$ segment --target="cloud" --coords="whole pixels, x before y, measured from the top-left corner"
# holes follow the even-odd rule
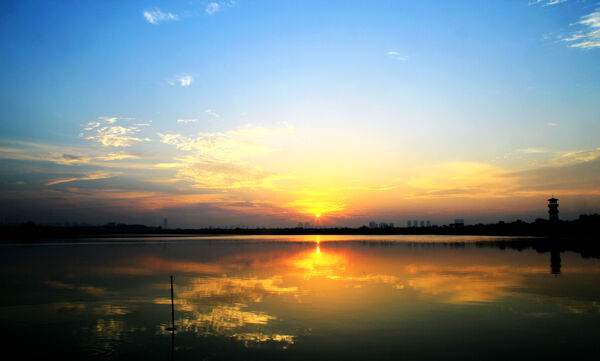
[[[531,154],[537,154],[548,153],[552,151],[546,148],[535,148],[531,147],[533,148],[527,148],[517,149],[516,151],[520,153]]]
[[[104,121],[105,123],[109,124],[113,124],[117,121],[117,117],[110,117],[102,116],[97,118],[100,119]]]
[[[134,135],[140,132],[140,128],[136,125],[131,126],[115,125],[118,120],[125,120],[131,118],[103,117],[98,117],[99,121],[89,122],[84,130],[88,132],[87,134],[82,133],[81,136],[88,140],[92,140],[100,143],[104,146],[121,147],[128,147],[143,141],[149,141],[150,139],[146,138],[142,139]]]
[[[172,86],[179,84],[182,87],[187,87],[191,85],[193,83],[194,79],[192,75],[188,74],[183,74],[176,76],[168,80],[167,81],[168,84]]]
[[[552,161],[546,166],[507,174],[506,177],[513,177],[516,181],[512,192],[522,192],[528,194],[540,193],[546,195],[553,192],[558,192],[563,195],[583,195],[587,198],[593,195],[600,195],[597,185],[600,178],[600,150],[593,154],[584,154],[584,152],[569,153],[565,156],[558,157]]]
[[[558,125],[557,123],[553,122],[549,122],[545,124],[548,126],[554,127]]]
[[[582,163],[588,162],[596,160],[600,158],[600,147],[596,148],[596,149],[580,151],[570,152],[565,153],[560,156],[553,159],[550,162],[551,165],[557,165],[561,166]]]
[[[220,3],[215,2],[211,2],[206,6],[205,10],[207,14],[211,15],[220,10],[221,10],[222,7]]]
[[[259,154],[268,152],[272,150],[262,142],[266,139],[293,133],[294,128],[285,122],[282,127],[270,128],[253,125],[247,125],[243,127],[225,132],[212,132],[199,133],[197,137],[190,137],[175,133],[166,134],[158,133],[161,142],[172,146],[181,151],[188,152],[187,155],[176,158],[176,162],[155,165],[156,167],[165,169],[172,168],[177,169],[176,179],[189,183],[198,188],[239,188],[243,187],[266,188],[273,188],[272,182],[282,177],[245,163],[242,159]]]
[[[407,194],[407,198],[411,199],[422,198],[452,198],[458,196],[462,198],[494,198],[506,196],[506,191],[513,185],[503,176],[506,172],[505,170],[489,164],[474,162],[449,162],[430,166],[413,177],[404,180],[405,185],[414,191]]]
[[[221,118],[219,117],[221,116],[212,109],[207,109],[206,108],[205,113],[209,114],[212,118],[216,119]]]
[[[62,282],[58,281],[46,281],[45,284],[50,287],[58,289],[75,290],[95,296],[101,296],[107,293],[106,288],[84,285],[76,285]]]
[[[89,180],[104,179],[112,177],[120,173],[109,172],[105,171],[96,171],[86,175],[78,177],[73,177],[53,180],[45,183],[46,186],[48,186],[75,181],[85,180]]]
[[[300,213],[309,214],[319,214],[324,213],[331,214],[343,211],[347,208],[347,204],[333,200],[333,201],[314,199],[316,198],[308,198],[306,199],[301,199],[295,200],[286,204],[290,208],[298,210]]]
[[[268,147],[258,143],[258,140],[266,138],[291,134],[294,132],[293,126],[287,123],[283,123],[282,127],[274,128],[270,128],[254,125],[247,125],[240,128],[225,132],[207,132],[201,133],[196,137],[190,137],[175,133],[167,134],[157,133],[163,143],[175,146],[179,150],[196,152],[197,156],[209,159],[230,160],[239,160],[240,158],[268,151]]]
[[[399,52],[395,51],[390,51],[386,52],[386,56],[387,54],[388,56],[401,61],[408,61],[409,59],[409,57],[405,55],[401,55]]]
[[[459,198],[486,199],[530,196],[560,190],[562,194],[582,194],[587,195],[598,194],[596,183],[600,176],[600,147],[595,149],[560,153],[546,148],[526,148],[517,150],[518,153],[526,154],[535,156],[540,154],[552,158],[542,161],[536,162],[534,167],[521,170],[502,168],[489,164],[465,162],[453,162],[429,166],[429,171],[423,171],[417,176],[404,180],[404,185],[408,187],[407,199],[430,199]]]
[[[179,119],[178,118],[177,123],[182,123],[184,124],[197,122],[199,120],[194,118],[195,119]]]
[[[551,6],[566,2],[568,0],[536,0],[528,2],[528,5],[537,5],[541,4],[542,7]]]
[[[575,32],[568,37],[561,40],[570,43],[569,47],[581,48],[588,49],[600,47],[600,9],[596,9],[594,12],[581,17],[580,21],[572,25],[578,26],[582,29]]]
[[[86,164],[90,162],[91,157],[82,153],[78,150],[57,146],[40,143],[29,142],[9,140],[3,140],[2,143],[8,143],[0,147],[0,158],[5,159],[32,161],[41,161],[50,162],[63,165],[73,165]]]
[[[123,152],[117,153],[112,152],[108,154],[109,155],[95,157],[97,158],[96,159],[107,161],[119,160],[128,159],[137,159],[141,157],[138,155],[122,153]]]
[[[208,15],[212,15],[217,12],[225,10],[226,8],[230,8],[236,6],[236,1],[232,0],[227,1],[215,2],[211,2],[205,7],[205,11]]]
[[[283,178],[273,173],[265,171],[258,167],[239,162],[222,162],[210,160],[198,160],[191,158],[192,162],[188,165],[178,170],[176,176],[177,179],[191,184],[196,188],[217,188],[222,189],[245,188],[274,188],[273,181]]]
[[[170,12],[164,12],[158,9],[153,10],[147,10],[143,12],[144,18],[150,23],[155,25],[166,21],[174,21],[179,20],[179,16]]]

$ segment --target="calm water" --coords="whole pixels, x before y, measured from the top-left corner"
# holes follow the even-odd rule
[[[574,253],[551,254],[468,245],[456,247],[438,242],[486,240],[482,237],[363,236],[278,236],[274,237],[152,238],[119,240],[82,240],[70,243],[0,246],[0,274],[3,288],[0,301],[1,340],[6,350],[16,350],[22,359],[35,356],[44,359],[237,360],[331,360],[371,360],[380,359],[433,360],[598,359],[600,326],[600,259],[585,259]],[[168,331],[171,320],[169,275],[175,276],[175,335]]]

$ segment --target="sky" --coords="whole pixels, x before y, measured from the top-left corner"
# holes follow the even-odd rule
[[[183,1],[3,1],[0,5],[0,224],[14,224],[30,220],[42,224],[104,223],[111,222],[161,225],[166,217],[169,227],[288,227],[304,221],[323,226],[360,226],[372,220],[405,225],[407,220],[426,220],[442,225],[462,217],[467,224],[547,218],[547,198],[559,197],[561,220],[600,211],[600,2],[587,0],[439,1]]]

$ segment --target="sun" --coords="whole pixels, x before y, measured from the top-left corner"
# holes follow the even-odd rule
[[[322,216],[319,214],[315,214],[316,219],[317,218],[320,218]]]

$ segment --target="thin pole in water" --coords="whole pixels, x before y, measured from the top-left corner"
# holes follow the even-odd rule
[[[171,300],[172,326],[170,329],[166,329],[174,332],[176,330],[174,322],[174,301],[173,282],[173,275],[170,276],[171,288]]]

